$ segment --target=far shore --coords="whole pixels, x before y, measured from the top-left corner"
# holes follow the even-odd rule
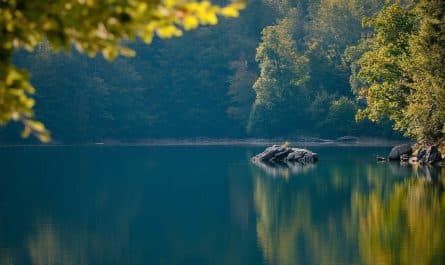
[[[52,143],[43,144],[0,144],[0,148],[5,147],[17,147],[26,146],[47,147],[70,146],[259,146],[257,147],[269,146],[275,144],[282,144],[286,142],[293,146],[303,147],[344,146],[371,147],[390,147],[398,144],[412,142],[409,140],[394,140],[374,138],[359,138],[355,141],[341,141],[330,139],[324,139],[309,137],[305,139],[300,138],[298,139],[274,138],[276,139],[252,138],[241,139],[229,138],[192,138],[176,139],[172,138],[160,139],[144,139],[131,141],[115,140],[106,140],[93,142],[79,143],[62,143],[56,141]]]

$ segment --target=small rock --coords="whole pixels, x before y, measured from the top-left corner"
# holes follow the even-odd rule
[[[410,144],[401,144],[403,145],[398,145],[392,148],[388,157],[389,160],[394,160],[392,161],[399,160],[400,160],[400,156],[405,155],[405,154],[409,156],[412,154],[412,149]]]

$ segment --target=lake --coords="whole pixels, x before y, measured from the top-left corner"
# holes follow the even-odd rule
[[[445,264],[445,172],[441,169],[404,166],[396,163],[377,163],[374,158],[376,154],[386,155],[390,148],[382,147],[314,147],[310,149],[319,154],[320,160],[316,165],[290,168],[260,168],[248,162],[251,156],[263,150],[263,147],[220,146],[113,147],[103,146],[77,147],[14,147],[0,148],[0,265],[85,265],[180,264],[269,265],[376,264]]]

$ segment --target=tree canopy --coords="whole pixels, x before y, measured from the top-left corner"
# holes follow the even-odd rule
[[[408,71],[417,72],[420,80],[434,71],[426,72],[433,62],[413,62],[414,47],[422,45],[419,37],[420,23],[426,20],[412,0],[322,0],[318,1],[300,0],[252,0],[237,20],[224,19],[224,23],[210,27],[201,27],[171,41],[161,41],[156,37],[149,46],[144,41],[143,29],[136,26],[134,18],[114,26],[104,23],[108,38],[101,34],[100,19],[92,21],[83,19],[90,27],[88,35],[63,30],[59,33],[42,33],[32,52],[26,52],[23,45],[8,51],[7,64],[18,73],[18,79],[39,88],[33,95],[18,89],[2,90],[20,95],[4,102],[15,102],[22,97],[29,106],[18,113],[20,104],[0,104],[3,124],[13,119],[28,124],[24,136],[31,133],[45,138],[45,134],[37,132],[44,126],[34,121],[34,117],[50,128],[54,142],[88,142],[121,140],[128,141],[157,138],[200,137],[291,137],[306,136],[333,138],[348,135],[375,137],[401,137],[391,127],[402,128],[409,119],[430,120],[424,111],[410,112],[411,118],[402,120],[398,117],[405,117],[414,79]],[[87,5],[110,3],[98,1],[77,3],[68,11],[64,10],[49,16],[42,9],[45,3],[16,3],[18,9],[36,13],[33,18],[42,20],[77,10],[93,8]],[[227,15],[228,6],[237,11],[243,7],[239,1],[225,6],[226,1],[219,0],[210,5],[202,2],[192,5],[195,9],[202,5],[214,10],[216,18]],[[16,131],[21,130],[21,123],[13,123],[9,126],[0,128],[1,142],[21,142]],[[176,19],[171,21],[172,37],[191,27],[185,25],[184,7],[175,6]],[[139,55],[133,58],[120,57],[109,63],[100,56],[86,58],[101,53],[110,59],[119,54],[131,55],[135,52]],[[82,40],[97,39],[102,46],[91,47]],[[166,36],[161,28],[155,28],[149,36]],[[161,0],[158,6],[149,5],[145,11],[156,10],[167,3]],[[413,131],[430,128],[437,133],[439,126],[419,126]],[[45,35],[60,36],[65,41],[63,45]],[[436,106],[440,105],[440,88],[435,91]],[[111,54],[102,49],[111,42],[113,47]],[[71,54],[51,52],[57,48],[61,50],[72,50]],[[435,121],[444,115],[434,107]],[[60,17],[62,26],[69,24],[63,21],[76,14]],[[195,17],[198,23],[208,24],[213,22]],[[419,99],[418,108],[431,105]],[[21,69],[27,69],[33,76],[23,76]],[[425,46],[417,53],[435,50]],[[356,123],[355,114],[358,109],[361,120]],[[69,23],[78,32],[85,26],[74,27],[74,22]],[[1,4],[4,11],[12,2]],[[93,14],[109,14],[101,9]],[[438,60],[429,55],[423,57],[434,61]],[[115,27],[122,29],[119,34],[114,32]],[[179,0],[178,4],[193,3]],[[133,0],[127,4],[135,8]],[[39,103],[32,107],[34,99]],[[126,1],[118,1],[121,6]]]
[[[373,0],[357,1],[333,0],[311,1],[264,1],[277,11],[279,18],[276,23],[263,29],[261,41],[257,49],[256,57],[260,70],[260,75],[253,87],[256,94],[248,125],[248,132],[253,135],[265,135],[270,136],[282,134],[292,135],[311,134],[315,136],[325,135],[336,136],[348,134],[358,134],[367,133],[376,127],[366,122],[355,123],[353,114],[357,111],[358,103],[351,92],[348,82],[348,77],[352,71],[349,67],[355,60],[348,60],[345,52],[370,30],[361,27],[361,20],[368,16],[374,16],[384,5],[384,1]],[[379,128],[382,134],[386,131]]]
[[[119,55],[133,56],[135,52],[127,47],[127,41],[141,39],[146,43],[151,43],[155,35],[161,38],[167,38],[181,36],[183,30],[195,29],[200,25],[215,25],[218,21],[218,16],[234,17],[238,16],[239,11],[244,8],[244,2],[236,1],[223,7],[215,5],[208,1],[178,0],[165,0],[149,1],[127,0],[123,1],[113,0],[81,0],[45,1],[1,0],[0,8],[0,123],[5,124],[12,120],[22,122],[25,127],[22,135],[26,137],[33,133],[42,141],[49,141],[50,134],[43,124],[33,119],[33,111],[34,101],[31,96],[35,90],[29,81],[29,74],[25,71],[16,67],[12,62],[13,53],[18,50],[25,49],[32,52],[41,41],[47,41],[48,47],[56,51],[63,50],[70,51],[73,46],[77,51],[86,53],[90,56],[94,56],[100,52],[107,59],[112,59]]]
[[[387,116],[394,122],[396,129],[424,144],[436,144],[441,142],[444,136],[445,114],[445,7],[444,1],[431,1],[423,0],[414,5],[391,4],[387,6],[374,18],[366,20],[366,25],[372,27],[376,33],[369,38],[363,40],[366,44],[365,51],[357,61],[360,69],[353,79],[361,81],[362,86],[359,95],[366,99],[367,105],[358,112],[358,119],[367,118],[376,122]]]

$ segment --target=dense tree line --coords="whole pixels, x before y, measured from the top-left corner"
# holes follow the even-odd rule
[[[362,35],[366,33],[361,26],[361,20],[367,16],[371,16],[382,6],[384,1],[347,1],[343,0],[303,1],[284,1],[268,1],[269,5],[279,12],[277,24],[265,27],[262,33],[262,39],[257,51],[257,59],[260,69],[260,76],[254,86],[256,93],[256,98],[250,118],[248,128],[251,133],[270,136],[277,133],[286,134],[307,134],[323,136],[337,136],[343,134],[373,134],[376,130],[381,136],[389,132],[382,127],[377,128],[368,123],[356,124],[354,117],[354,113],[358,106],[351,92],[348,79],[350,71],[343,57],[345,49],[359,40]]]
[[[41,43],[33,53],[17,52],[14,58],[17,65],[29,67],[32,74],[31,81],[38,89],[36,93],[36,117],[47,125],[55,140],[75,142],[98,141],[109,139],[134,139],[170,137],[286,137],[303,136],[336,137],[344,135],[395,137],[391,127],[398,122],[383,114],[378,125],[371,123],[368,118],[356,123],[355,113],[367,105],[366,99],[357,100],[358,90],[363,91],[362,56],[369,50],[369,43],[376,29],[362,26],[363,19],[376,17],[394,3],[383,0],[313,0],[282,0],[278,1],[252,0],[237,20],[224,19],[216,26],[200,28],[192,32],[188,32],[180,38],[163,41],[155,40],[148,46],[140,42],[130,46],[139,55],[134,58],[117,58],[112,64],[101,58],[91,59],[74,51],[71,55],[50,53],[47,42]],[[2,138],[8,141],[18,138],[16,128],[10,126],[2,131]],[[410,6],[410,1],[398,1],[403,8]]]
[[[367,101],[367,105],[359,111],[358,117],[378,121],[388,116],[395,124],[395,128],[422,144],[431,145],[439,144],[444,140],[445,122],[445,2],[437,0],[421,0],[407,5],[396,4],[385,6],[376,17],[366,20],[366,25],[374,29],[375,33],[368,38],[363,38],[359,45],[350,49],[362,50],[361,54],[356,62],[357,70],[353,75],[356,93]]]
[[[32,96],[36,90],[29,80],[29,74],[26,69],[20,68],[12,61],[15,52],[25,49],[30,52],[34,51],[36,47],[43,42],[49,43],[49,49],[57,52],[63,49],[68,52],[73,49],[79,52],[87,54],[92,57],[100,53],[109,61],[119,55],[134,56],[135,52],[126,45],[128,41],[140,40],[147,44],[151,43],[154,37],[169,38],[181,36],[184,30],[196,29],[199,25],[214,25],[218,23],[218,16],[229,17],[237,17],[239,13],[245,6],[245,0],[234,0],[219,6],[209,1],[180,0],[158,1],[89,1],[66,0],[58,1],[34,1],[13,0],[0,2],[0,126],[13,121],[21,123],[24,128],[21,134],[25,138],[32,134],[44,143],[51,140],[50,133],[41,122],[34,119],[34,108],[35,101]]]

